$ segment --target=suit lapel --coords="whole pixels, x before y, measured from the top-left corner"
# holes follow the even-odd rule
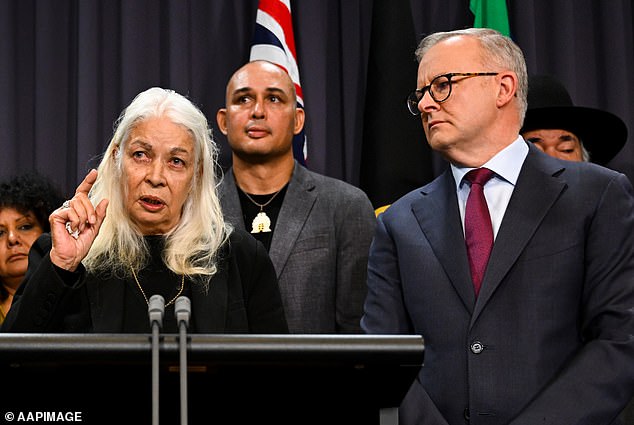
[[[315,183],[306,170],[296,162],[293,174],[290,181],[276,224],[269,252],[269,255],[273,263],[278,276],[280,276],[292,250],[309,216],[317,197],[316,187]]]
[[[250,231],[245,228],[243,216],[237,188],[232,168],[230,168],[225,175],[223,182],[219,187],[219,195],[221,202],[224,216],[226,221],[232,223],[235,228]]]
[[[472,319],[473,324],[477,317],[520,255],[544,218],[567,185],[561,178],[557,177],[563,169],[560,163],[538,152],[531,145],[529,153],[524,163],[496,238]]]
[[[421,228],[439,261],[468,311],[472,311],[475,298],[467,257],[454,181],[449,168],[442,176],[422,189],[422,198],[412,203],[412,210]]]
[[[273,263],[278,276],[280,275],[288,259],[315,202],[317,195],[315,191],[316,185],[308,172],[296,162],[276,224],[276,230],[273,235],[269,251],[269,255]],[[223,183],[220,187],[220,196],[224,213],[226,220],[234,224],[234,227],[249,231],[251,229],[245,229],[239,197],[232,168],[225,174]]]

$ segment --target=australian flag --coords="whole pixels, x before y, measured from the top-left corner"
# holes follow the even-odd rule
[[[250,54],[250,60],[266,60],[279,66],[289,74],[294,84],[297,96],[297,104],[298,108],[304,108],[303,96],[299,76],[291,14],[290,0],[259,0],[255,29]],[[301,165],[306,165],[307,153],[307,144],[303,129],[293,140],[293,149],[294,157]]]

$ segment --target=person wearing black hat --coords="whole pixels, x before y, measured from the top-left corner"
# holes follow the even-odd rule
[[[565,160],[593,162],[604,166],[615,157],[625,144],[628,133],[625,123],[617,116],[607,111],[586,107],[575,106],[565,86],[554,77],[547,75],[537,75],[529,78],[528,101],[528,108],[521,133],[524,138],[549,155]]]
[[[524,138],[549,155],[557,158],[574,161],[593,162],[604,166],[613,159],[626,143],[628,132],[625,123],[617,116],[606,111],[585,107],[574,106],[570,96],[564,85],[554,77],[547,75],[536,75],[529,78],[528,107],[521,133]],[[623,423],[634,424],[634,399],[632,399],[620,417]]]

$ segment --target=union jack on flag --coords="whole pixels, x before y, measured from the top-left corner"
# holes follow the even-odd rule
[[[250,60],[266,60],[275,64],[286,71],[293,81],[297,96],[297,104],[298,108],[304,108],[303,95],[300,83],[291,14],[290,0],[259,0],[254,36],[250,52]],[[293,138],[293,151],[294,157],[301,165],[306,165],[307,151],[306,138],[303,130]]]

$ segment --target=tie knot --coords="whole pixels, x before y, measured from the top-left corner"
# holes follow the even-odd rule
[[[466,174],[465,178],[472,184],[477,184],[481,186],[485,185],[491,178],[494,174],[494,172],[486,168],[479,168],[470,171]]]

